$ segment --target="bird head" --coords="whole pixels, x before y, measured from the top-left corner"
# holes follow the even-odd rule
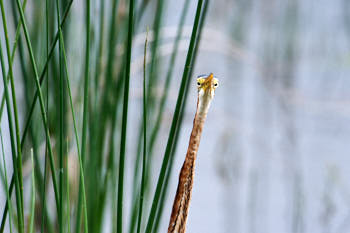
[[[202,97],[211,99],[214,97],[215,91],[219,84],[218,83],[218,79],[214,78],[213,73],[212,73],[208,75],[202,75],[198,76],[197,81],[198,93],[200,97]]]

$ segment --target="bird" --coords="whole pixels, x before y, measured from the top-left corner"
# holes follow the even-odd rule
[[[213,72],[208,75],[201,75],[197,77],[197,83],[198,93],[196,113],[194,119],[188,147],[185,159],[179,175],[179,179],[170,219],[168,229],[168,233],[186,233],[186,225],[189,208],[192,192],[194,176],[195,163],[202,133],[203,128],[210,105],[214,97],[215,91],[219,84],[218,79],[214,77]]]

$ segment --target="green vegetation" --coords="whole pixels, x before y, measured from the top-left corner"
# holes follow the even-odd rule
[[[0,57],[4,92],[1,99],[0,118],[3,122],[1,132],[1,191],[6,198],[1,218],[0,232],[93,232],[158,232],[159,222],[169,220],[161,218],[179,134],[191,76],[208,1],[199,0],[195,14],[191,39],[186,58],[177,53],[190,2],[186,0],[183,7],[173,49],[168,67],[164,69],[158,54],[161,41],[161,33],[165,15],[166,1],[135,1],[109,0],[76,2],[72,0],[30,1],[26,10],[27,1],[0,1],[2,24],[0,50]],[[136,99],[136,90],[129,84],[134,78],[131,71],[134,51],[133,39],[138,32],[147,31],[139,23],[146,9],[155,9],[150,22],[153,39],[149,41],[149,51],[145,41],[143,77],[139,84],[143,91],[142,103],[139,109],[141,118],[136,120],[128,115],[131,98]],[[160,128],[168,99],[168,94],[174,74],[173,70],[177,59],[183,59],[184,69],[178,92],[177,100],[160,171],[155,168],[154,144],[160,139]],[[131,129],[139,133],[136,141],[130,141],[127,133]],[[75,23],[80,11],[84,12],[83,28]],[[11,157],[6,154],[3,146],[10,145]],[[130,146],[137,148],[136,156],[126,149]],[[158,184],[152,184],[151,176],[157,175]],[[155,89],[163,87],[162,96],[157,95]],[[9,138],[3,138],[4,131],[9,131]],[[133,171],[125,169],[130,162]],[[130,203],[130,211],[126,211],[126,203]],[[24,101],[19,101],[19,96],[23,96]],[[149,58],[146,64],[146,56],[149,52]],[[7,117],[2,117],[4,109]],[[131,174],[135,175],[131,178],[125,179]],[[31,167],[27,173],[25,167]],[[126,180],[133,182],[127,185]]]

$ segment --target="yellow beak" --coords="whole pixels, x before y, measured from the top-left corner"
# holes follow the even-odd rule
[[[208,91],[212,89],[213,89],[213,73],[212,73],[204,80],[206,81],[202,84],[202,88],[205,90],[203,91]]]

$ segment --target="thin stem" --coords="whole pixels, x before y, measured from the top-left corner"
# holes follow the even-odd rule
[[[6,162],[5,158],[5,154],[3,145],[3,141],[2,130],[0,129],[1,147],[2,151],[2,155],[4,170],[4,180],[6,193],[6,197],[9,208],[9,222],[10,232],[12,233],[12,223],[13,209],[11,201],[10,196],[8,189],[8,184],[7,179],[8,181],[7,175]]]
[[[158,46],[160,34],[160,30],[162,19],[161,21],[162,17],[164,2],[166,2],[162,0],[158,0],[157,3],[156,15],[155,15],[153,28],[154,32],[154,37],[152,45],[151,60],[150,71],[149,76],[150,74],[148,85],[148,101],[150,109],[153,109],[154,104],[154,90],[153,88],[157,82],[159,76],[157,70],[158,62],[157,58],[158,50]]]
[[[137,228],[137,233],[140,233],[141,228],[142,216],[143,206],[144,192],[145,186],[146,162],[147,156],[146,158],[147,148],[147,106],[146,97],[147,99],[146,90],[146,59],[147,53],[148,33],[148,27],[146,37],[144,48],[144,54],[143,75],[143,127],[143,135],[144,139],[143,144],[143,155],[142,168],[141,185],[140,198],[139,196],[140,201],[139,206],[139,210]]]
[[[98,95],[99,78],[101,74],[102,62],[103,57],[104,33],[104,18],[105,4],[105,0],[101,0],[103,1],[100,1],[100,18],[99,33],[98,33],[100,37],[99,38],[98,52],[97,53],[95,73],[95,104],[97,103]]]
[[[85,166],[86,149],[87,133],[88,114],[89,94],[89,77],[90,55],[90,0],[86,0],[86,19],[85,17],[86,23],[86,36],[85,63],[85,68],[84,93],[83,116],[82,139],[81,152],[82,164],[84,168]],[[84,181],[80,181],[79,187],[78,208],[78,212],[76,221],[76,232],[80,232],[81,212],[81,201],[82,195],[81,197],[82,182]],[[88,232],[88,229],[87,220],[85,220],[85,231]]]
[[[56,0],[56,6],[57,22],[59,34],[59,81],[60,79],[59,86],[59,94],[60,98],[59,103],[59,130],[59,200],[59,205],[60,203],[59,210],[58,218],[59,226],[59,233],[63,233],[64,229],[63,219],[64,209],[64,199],[63,195],[64,189],[64,148],[64,94],[65,96],[64,89],[64,71],[62,57],[62,42],[63,40],[62,35],[62,31],[60,25],[60,13],[59,2],[60,1]]]
[[[35,175],[33,153],[33,149],[31,149],[31,159],[32,169],[32,173],[31,180],[32,178],[31,195],[31,202],[30,217],[29,224],[30,222],[29,229],[29,233],[33,233],[34,231],[34,227],[35,209]]]
[[[63,55],[65,67],[65,72],[67,73],[66,80],[69,97],[70,104],[72,115],[73,120],[74,132],[76,140],[78,157],[79,161],[79,170],[81,185],[81,189],[79,189],[79,193],[82,197],[82,202],[84,213],[84,220],[85,225],[84,226],[86,230],[86,233],[88,232],[88,222],[87,211],[86,198],[85,187],[84,168],[83,163],[80,151],[79,138],[77,127],[76,123],[75,112],[72,99],[70,84],[69,80],[68,69],[67,60],[65,52],[64,40],[62,42]]]
[[[67,204],[66,208],[67,220],[66,218],[67,224],[67,232],[69,233],[71,232],[70,219],[70,205],[69,184],[69,174],[68,170],[69,166],[69,160],[67,156],[66,159],[66,172],[65,176],[66,180],[66,200]],[[68,148],[69,142],[68,144],[68,139],[67,137],[66,144],[67,148],[66,152],[68,156]]]
[[[88,113],[89,93],[89,80],[90,52],[90,4],[90,0],[86,0],[86,42],[85,67],[85,71],[84,92],[84,96],[83,117],[82,139],[82,141],[81,150],[83,161],[86,156],[86,149],[87,133]]]
[[[133,30],[134,4],[134,0],[130,0],[129,7],[129,13],[128,34],[127,45],[126,60],[126,64],[124,92],[123,114],[122,119],[121,139],[120,148],[119,174],[118,181],[118,189],[117,212],[117,232],[122,233],[123,207],[123,199],[124,177],[125,150],[126,144],[126,138],[127,122],[128,108],[129,88],[130,78],[131,58],[132,44]]]
[[[47,141],[48,140],[46,137],[45,148],[45,153],[44,170],[44,174],[42,190],[42,209],[46,209],[46,187],[47,167],[48,146]],[[45,9],[46,29],[46,60],[48,60],[49,50],[49,17],[48,0],[45,0]],[[46,109],[47,113],[48,113],[49,95],[49,84],[48,82],[49,70],[48,67],[46,73],[45,71],[46,77]],[[44,232],[45,220],[46,211],[43,211],[41,222],[41,233],[43,233]],[[47,115],[48,119],[50,117]]]

